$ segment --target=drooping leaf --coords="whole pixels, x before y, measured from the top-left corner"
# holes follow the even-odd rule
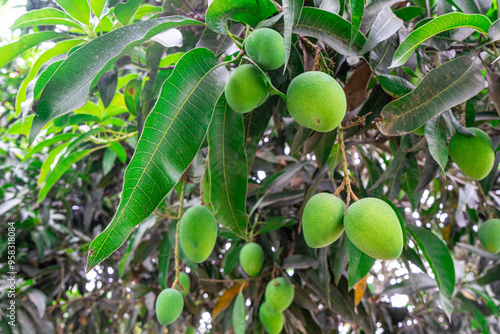
[[[61,0],[55,0],[56,3],[68,14],[76,20],[88,26],[90,19],[90,6],[88,1]]]
[[[414,225],[407,225],[407,229],[414,239],[424,254],[433,272],[441,294],[449,300],[452,296],[455,286],[455,271],[453,261],[448,249],[442,240],[438,238],[435,234],[428,230]]]
[[[140,109],[141,96],[142,88],[142,80],[138,79],[131,79],[127,84],[124,91],[124,98],[127,108],[132,115],[136,116]]]
[[[67,14],[57,9],[53,8],[43,8],[38,10],[29,11],[18,18],[10,28],[13,32],[16,29],[20,28],[36,26],[45,25],[64,25],[72,27],[81,28],[81,26],[76,22]]]
[[[490,20],[485,15],[457,13],[449,13],[435,18],[412,32],[401,44],[396,51],[394,55],[391,67],[397,67],[403,65],[408,60],[415,49],[423,42],[429,38],[442,32],[452,29],[466,27],[473,28],[482,33],[487,34],[491,24]]]
[[[208,28],[206,28],[203,33],[198,43],[197,42],[197,47],[203,47],[207,48],[213,52],[217,57],[227,51],[230,47],[234,45],[233,41],[228,34],[219,34]],[[230,31],[233,35],[238,36],[243,32],[244,28],[243,24],[234,24],[230,29]]]
[[[277,9],[273,3],[269,0],[237,0],[233,1],[219,0],[214,0],[207,9],[206,18],[207,26],[215,32],[222,34],[226,34],[228,20],[231,20],[248,24],[254,27],[263,20],[276,13]]]
[[[384,7],[390,7],[394,4],[400,0],[378,0],[376,1],[371,1],[365,8],[363,18],[360,29],[365,34],[371,27],[379,13],[383,10]]]
[[[28,85],[36,76],[38,72],[43,65],[54,57],[61,54],[66,52],[76,45],[81,43],[81,41],[76,39],[71,39],[73,40],[68,40],[57,43],[53,48],[49,49],[40,55],[37,59],[32,65],[28,74],[19,87],[16,97],[16,116],[20,114],[22,110],[21,106],[26,100],[26,94]]]
[[[98,18],[100,18],[106,4],[107,0],[90,0],[90,3],[92,11]]]
[[[233,312],[232,317],[232,321],[234,332],[234,334],[245,334],[246,328],[246,323],[245,316],[246,318],[245,300],[243,295],[241,291],[240,291],[237,296],[234,302]]]
[[[492,23],[488,31],[488,39],[492,41],[496,41],[500,39],[500,18]]]
[[[109,148],[105,151],[102,162],[102,165],[104,174],[106,174],[110,172],[114,165],[116,158],[117,157],[115,152]]]
[[[390,7],[384,7],[380,12],[377,17],[373,25],[367,38],[366,42],[361,51],[362,54],[367,52],[374,48],[376,45],[392,36],[400,29],[404,22],[393,13]]]
[[[332,146],[330,153],[328,157],[328,165],[330,173],[333,179],[334,172],[337,166],[342,162],[343,158],[341,152],[340,147],[341,146],[337,143]]]
[[[106,71],[103,75],[99,80],[99,92],[101,100],[103,103],[104,108],[107,108],[111,103],[115,95],[117,87],[118,81],[118,71],[116,68],[111,71]]]
[[[2,68],[16,57],[31,48],[45,41],[57,39],[61,39],[66,37],[66,35],[58,32],[47,31],[45,32],[37,32],[25,35],[15,42],[0,47],[0,68]]]
[[[99,148],[94,149],[83,150],[72,153],[63,159],[58,162],[50,174],[47,178],[44,185],[42,187],[39,192],[38,201],[36,202],[40,203],[46,196],[52,187],[61,177],[72,165],[85,157],[94,151]]]
[[[354,41],[359,30],[361,23],[365,5],[365,1],[363,0],[349,0],[350,7],[351,13],[351,36],[349,40]]]
[[[345,232],[339,239],[330,246],[331,250],[330,249],[331,256],[329,257],[330,261],[330,265],[332,268],[334,277],[334,281],[335,285],[338,285],[344,271],[348,263],[349,259],[348,254],[346,250],[345,243],[346,236]]]
[[[237,235],[245,238],[248,218],[246,212],[246,203],[248,167],[244,147],[244,131],[242,114],[233,111],[227,103],[224,95],[222,95],[219,100],[215,108],[214,115],[208,133],[209,157],[211,184],[210,197],[216,219],[225,227],[229,228]]]
[[[119,142],[113,142],[109,147],[116,155],[122,163],[125,163],[127,158],[127,152]]]
[[[396,36],[393,36],[388,39],[378,44],[370,53],[370,57],[369,62],[370,66],[375,73],[380,74],[388,74],[393,70],[389,68],[391,63],[393,54],[398,46],[398,42]]]
[[[431,71],[427,74],[413,91],[399,99],[392,102],[385,106],[381,114],[383,121],[377,123],[379,129],[383,134],[391,136],[396,135],[398,136],[413,131],[425,124],[435,116],[465,101],[479,93],[485,87],[485,82],[480,69],[476,64],[474,59],[464,56],[454,59]]]
[[[351,32],[352,24],[340,16],[323,10],[309,7],[303,7],[301,15],[298,24],[294,27],[293,32],[297,34],[316,38],[322,41],[343,55],[357,55],[362,48],[366,41],[365,36],[361,33],[356,34],[355,39],[351,41]]]
[[[375,262],[375,259],[367,255],[360,250],[351,242],[347,236],[345,236],[345,246],[349,257],[348,278],[348,285],[350,289],[357,283],[366,276],[369,271],[372,267]]]
[[[109,226],[90,244],[87,272],[110,255],[123,244],[135,226],[148,217],[175,185],[191,163],[202,144],[213,114],[214,107],[226,84],[229,72],[223,67],[219,66],[216,58],[208,49],[194,49],[184,55],[178,63],[174,71],[164,84],[160,97],[154,109],[146,120],[143,135],[137,145],[136,151],[126,171],[123,191],[118,209]]]
[[[114,61],[125,51],[138,44],[163,31],[171,28],[189,25],[200,25],[201,23],[197,21],[178,16],[169,17],[140,22],[121,28],[117,29],[89,42],[72,53],[68,57],[59,67],[49,80],[44,89],[40,99],[30,135],[31,144],[41,129],[51,120],[72,110],[80,108],[87,102],[91,85],[95,77],[99,77],[105,70],[108,64]],[[66,80],[71,76],[71,81]]]
[[[238,282],[225,291],[216,303],[212,311],[212,319],[215,319],[220,313],[228,308],[239,293],[244,289],[248,288],[248,282]]]
[[[284,28],[285,54],[285,62],[284,67],[286,68],[290,57],[292,36],[293,28],[298,23],[303,5],[304,0],[283,0],[283,6]]]
[[[426,123],[425,130],[425,137],[427,141],[428,145],[429,151],[434,160],[438,163],[442,170],[444,171],[446,165],[448,160],[448,149],[446,143],[447,137],[447,133],[444,125],[440,115],[433,117],[429,122]]]
[[[126,26],[134,16],[140,6],[143,2],[143,0],[127,0],[127,2],[125,3],[118,3],[115,8],[114,11],[114,15],[123,26]]]

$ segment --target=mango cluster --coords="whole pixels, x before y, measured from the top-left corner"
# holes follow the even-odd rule
[[[277,32],[268,28],[255,29],[244,41],[244,50],[254,64],[244,64],[232,71],[225,90],[225,97],[230,107],[235,111],[241,113],[247,113],[262,105],[273,91],[263,70],[275,70],[283,66],[285,62],[285,50],[283,37]],[[291,81],[286,94],[286,106],[291,116],[302,126],[320,132],[328,132],[338,127],[341,123],[345,116],[347,107],[346,97],[342,87],[333,77],[323,72],[311,71],[299,75]]]
[[[188,209],[183,215],[179,223],[179,238],[181,247],[185,255],[193,262],[198,263],[205,261],[213,251],[216,242],[217,234],[217,223],[211,211],[204,206],[200,205]],[[157,318],[160,324],[165,325],[173,323],[180,315],[184,306],[184,302],[183,297],[187,296],[190,290],[191,284],[189,275],[182,271],[179,275],[179,282],[175,289],[169,288],[162,291],[158,296],[156,302],[156,312]]]
[[[345,204],[338,198],[331,194],[325,193],[320,193],[313,196],[305,205],[302,218],[302,227],[306,243],[313,248],[319,248],[327,246],[336,241],[342,234],[344,230],[352,243],[365,254],[380,260],[390,260],[398,258],[402,254],[403,244],[403,233],[398,217],[392,208],[385,202],[376,198],[365,198],[351,204],[345,212]]]
[[[280,334],[283,328],[284,318],[283,313],[291,304],[294,298],[294,289],[293,285],[289,284],[285,278],[279,277],[270,281],[267,286],[265,292],[265,302],[259,307],[259,318],[264,329],[270,334]]]

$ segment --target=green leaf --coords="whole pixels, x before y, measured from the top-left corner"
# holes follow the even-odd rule
[[[365,1],[363,0],[349,0],[350,7],[351,13],[351,35],[350,39],[351,41],[355,41],[357,35],[360,27],[364,10],[365,5]]]
[[[337,166],[341,163],[343,158],[341,152],[340,147],[341,146],[337,143],[333,145],[333,146],[328,157],[328,167],[333,179],[334,172]]]
[[[357,248],[349,239],[346,234],[345,239],[345,246],[349,257],[348,278],[348,284],[349,290],[358,282],[366,276],[372,267],[375,262],[375,259],[367,255]]]
[[[110,146],[109,148],[113,151],[123,164],[124,162],[125,164],[127,157],[127,153],[123,146],[118,142],[113,142]]]
[[[19,87],[16,97],[16,117],[21,113],[22,109],[21,107],[22,103],[26,101],[26,93],[28,85],[36,76],[38,72],[43,65],[54,57],[58,55],[62,54],[66,52],[76,45],[81,43],[81,41],[76,39],[68,40],[57,43],[54,47],[42,53],[32,65],[28,74]]]
[[[78,136],[78,134],[72,133],[67,133],[63,134],[60,134],[48,139],[46,139],[42,141],[36,145],[31,147],[23,158],[22,162],[26,161],[32,157],[34,153],[35,154],[43,150],[43,148],[48,147],[52,145],[61,141],[68,141],[72,138]]]
[[[92,11],[98,18],[100,18],[102,14],[107,1],[108,0],[90,0],[90,3]]]
[[[236,0],[232,1],[222,0],[214,0],[207,9],[206,18],[207,26],[215,32],[226,35],[228,20],[238,21],[254,27],[261,21],[269,17],[277,12],[277,9],[273,3],[269,0]]]
[[[108,147],[105,152],[103,158],[102,163],[103,171],[104,175],[110,172],[113,167],[117,156],[115,152]]]
[[[297,25],[298,22],[301,15],[301,11],[303,6],[303,0],[283,0],[283,6],[284,28],[285,54],[285,61],[284,68],[286,69],[290,56],[292,41],[292,37],[293,27]]]
[[[74,152],[58,162],[48,177],[45,183],[41,189],[40,189],[37,203],[40,203],[46,196],[52,187],[71,166],[75,163],[84,158],[91,153],[100,148],[85,150]]]
[[[401,44],[395,52],[392,62],[391,67],[397,67],[403,65],[408,60],[415,49],[423,42],[433,36],[440,33],[451,29],[465,27],[473,28],[484,34],[487,34],[491,24],[490,20],[485,15],[457,13],[450,13],[435,18],[412,32]]]
[[[160,285],[163,290],[167,287],[170,260],[173,254],[173,245],[170,241],[168,234],[169,233],[165,233],[164,235],[158,251],[158,280]],[[173,223],[172,226],[173,228]],[[169,230],[170,232],[170,227]]]
[[[338,240],[331,245],[331,254],[329,258],[330,260],[330,265],[332,268],[334,277],[334,281],[335,285],[338,285],[341,278],[344,270],[348,263],[349,259],[345,245],[345,232]]]
[[[62,63],[65,60],[61,60],[53,63],[48,66],[39,76],[36,82],[33,92],[33,97],[34,99],[38,99],[40,94],[50,78],[57,69]]]
[[[475,60],[465,56],[454,59],[430,71],[413,91],[399,99],[392,102],[385,106],[381,113],[383,120],[377,123],[379,130],[384,134],[388,136],[399,136],[403,134],[411,132],[425,124],[435,116],[465,101],[479,93],[485,87],[485,80],[482,75],[480,67],[476,65]]]
[[[425,12],[425,9],[421,7],[413,6],[408,6],[410,7],[405,7],[398,9],[394,11],[394,14],[401,19],[406,22],[408,22],[415,18],[420,16],[421,15]]]
[[[72,53],[68,57],[60,66],[49,80],[42,94],[38,105],[37,112],[30,135],[30,143],[32,143],[39,131],[51,120],[72,110],[82,107],[87,101],[93,80],[105,71],[108,64],[114,62],[123,52],[163,31],[171,28],[189,25],[199,25],[203,23],[179,16],[170,16],[170,17],[140,22],[121,28],[117,29],[89,42]],[[71,81],[66,80],[71,77]]]
[[[380,75],[377,75],[376,78],[380,85],[381,85],[385,92],[392,96],[396,96],[400,97],[405,95],[411,92],[415,87],[415,86],[405,79],[399,76],[393,75],[384,74]]]
[[[29,11],[23,15],[18,18],[10,28],[12,31],[19,28],[30,27],[34,26],[47,25],[63,25],[67,26],[74,27],[81,29],[81,26],[76,22],[67,14],[57,9],[53,8],[44,8],[37,10]]]
[[[115,8],[114,11],[114,15],[123,26],[126,26],[134,16],[137,11],[142,3],[143,3],[143,0],[129,0],[125,3],[118,3]]]
[[[68,0],[54,0],[65,12],[78,21],[82,23],[87,26],[89,26],[90,16],[90,8],[89,4],[87,0],[80,1]]]
[[[40,173],[38,177],[37,184],[37,188],[41,187],[41,186],[45,181],[51,170],[51,166],[54,162],[57,156],[61,154],[61,153],[69,144],[69,142],[65,142],[52,149],[46,158],[42,165],[40,169]]]
[[[500,18],[492,23],[488,31],[488,39],[491,41],[496,41],[500,39]]]
[[[448,160],[448,150],[446,142],[447,140],[447,132],[441,116],[436,116],[426,123],[425,130],[425,137],[427,141],[428,145],[429,151],[434,160],[438,163],[442,170],[444,171],[446,165]]]
[[[455,273],[453,261],[448,249],[443,241],[430,231],[424,228],[418,227],[414,225],[407,225],[407,229],[414,239],[420,249],[424,254],[433,272],[441,294],[447,299],[451,299],[455,285]]]
[[[373,49],[376,45],[392,36],[400,29],[404,22],[395,15],[389,7],[384,7],[380,12],[375,21],[367,38],[366,42],[361,51],[362,54]]]
[[[365,7],[364,12],[363,18],[360,29],[363,32],[367,32],[375,21],[378,14],[382,11],[384,7],[390,7],[396,3],[400,0],[378,0],[376,1],[372,1]]]
[[[98,82],[99,94],[104,107],[107,108],[111,103],[115,95],[117,87],[118,81],[118,72],[116,68],[112,70],[105,72]]]
[[[159,98],[155,107],[146,120],[143,133],[137,145],[136,151],[125,173],[124,185],[118,210],[106,229],[90,243],[87,267],[87,272],[108,257],[123,244],[136,225],[148,217],[177,183],[194,158],[202,144],[211,120],[216,103],[223,90],[228,79],[228,73],[225,67],[219,65],[217,59],[209,50],[198,48],[186,53],[178,63],[170,77],[165,81]]]
[[[323,10],[309,7],[304,7],[298,23],[293,32],[297,34],[316,38],[322,41],[343,55],[357,55],[362,48],[366,41],[365,37],[362,33],[358,33],[355,39],[351,41],[351,32],[352,24],[340,16]]]
[[[131,79],[127,84],[124,90],[124,98],[127,108],[132,115],[136,116],[140,108],[140,103],[142,88],[142,80],[138,79]]]
[[[246,330],[246,323],[245,316],[246,318],[245,300],[242,292],[240,291],[237,296],[234,302],[232,317],[232,321],[234,332],[234,334],[244,334]]]
[[[234,112],[227,103],[223,94],[217,104],[214,111],[214,115],[208,133],[209,157],[211,184],[210,194],[211,202],[214,208],[214,214],[217,220],[225,227],[230,229],[238,236],[245,238],[247,226],[246,202],[247,188],[248,167],[244,147],[244,135],[243,118],[242,114]]]
[[[45,41],[63,38],[67,36],[65,34],[54,32],[48,31],[46,32],[38,32],[32,33],[25,35],[15,42],[8,44],[4,46],[0,47],[0,68],[2,68],[16,57],[31,48]]]

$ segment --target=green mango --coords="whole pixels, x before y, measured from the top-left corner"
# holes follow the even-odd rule
[[[180,222],[180,243],[183,250],[187,257],[193,262],[198,263],[205,261],[209,256],[213,250],[216,242],[217,234],[217,223],[213,215],[208,208],[200,205],[188,209],[183,215]]]
[[[182,296],[180,292],[174,289],[169,288],[162,291],[158,296],[156,300],[156,313],[158,321],[161,325],[165,325],[173,323],[179,317],[182,312],[184,305],[184,301]]]

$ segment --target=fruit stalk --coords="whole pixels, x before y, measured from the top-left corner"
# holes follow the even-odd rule
[[[346,212],[352,198],[355,202],[359,200],[352,190],[350,176],[347,166],[347,160],[345,150],[345,145],[343,135],[343,128],[339,126],[338,131],[338,139],[341,152],[342,156],[342,165],[344,176],[342,183],[333,195],[338,196],[339,194],[345,187],[347,195],[346,200]]]

